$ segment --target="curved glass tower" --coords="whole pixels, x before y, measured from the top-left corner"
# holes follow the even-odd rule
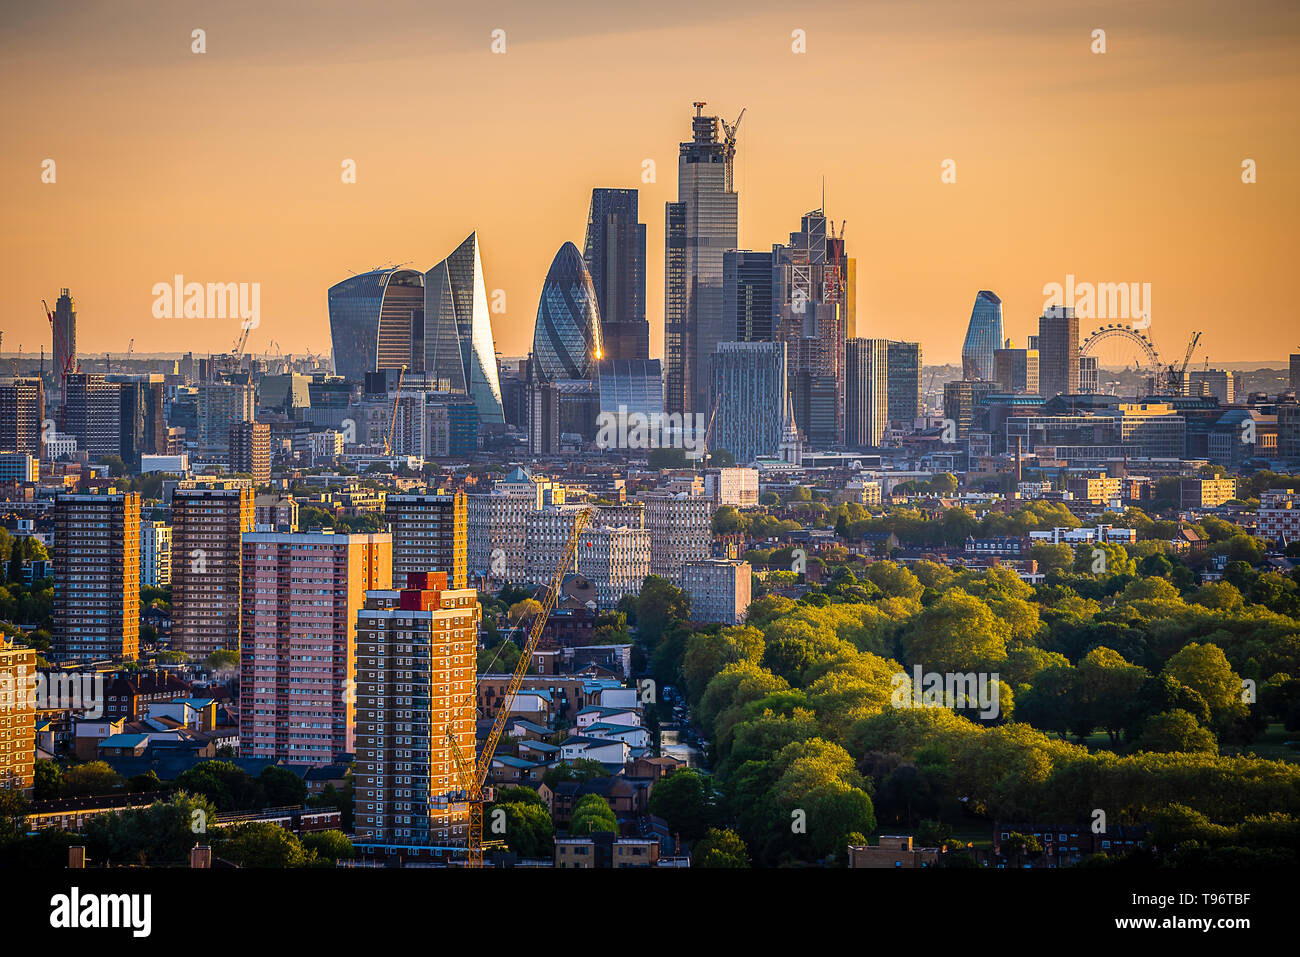
[[[444,382],[451,391],[463,392],[472,397],[481,423],[505,424],[495,351],[477,236],[475,231],[444,260],[424,275],[424,314],[426,318],[422,342],[424,370]]]
[[[962,351],[963,380],[994,381],[994,351],[1000,348],[1003,340],[1002,301],[994,292],[983,290],[978,293],[971,315]]]
[[[328,292],[328,307],[330,320],[335,372],[349,380],[362,381],[366,373],[384,369],[413,368],[414,342],[423,335],[424,295],[422,273],[408,269],[384,268],[356,275],[331,287]]]
[[[576,246],[567,241],[555,256],[544,282],[534,331],[533,352],[535,365],[544,380],[571,379],[590,379],[594,363],[602,358],[603,350],[597,297],[589,272]]]

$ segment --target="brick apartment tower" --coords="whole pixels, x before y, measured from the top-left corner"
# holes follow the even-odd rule
[[[368,591],[389,589],[391,581],[392,543],[388,533],[341,534],[323,533],[253,533],[243,535],[240,734],[241,756],[314,765],[330,764],[338,753],[354,751],[355,669],[356,621]]]
[[[140,494],[135,492],[108,494],[59,494],[54,505],[54,630],[52,650],[56,659],[137,658],[139,649],[140,580]]]
[[[0,789],[16,789],[28,794],[34,787],[35,725],[35,702],[32,696],[36,674],[36,653],[32,649],[12,648],[0,638]]]
[[[271,475],[270,424],[259,422],[243,422],[232,425],[229,438],[229,464],[232,472],[251,474],[253,485],[258,486],[269,483]]]
[[[404,582],[411,573],[446,573],[450,587],[460,589],[467,587],[468,527],[468,501],[465,492],[389,495],[386,500],[386,517],[391,529],[393,540],[392,581]]]
[[[378,844],[424,846],[463,843],[467,838],[468,806],[444,800],[462,785],[447,734],[450,728],[466,761],[475,762],[475,716],[477,635],[482,613],[474,589],[448,589],[446,573],[410,574],[405,589],[371,592],[357,618],[356,829],[359,841]]]
[[[239,649],[241,602],[241,534],[254,531],[254,491],[245,480],[183,484],[172,493],[172,648],[200,660],[220,649]]]

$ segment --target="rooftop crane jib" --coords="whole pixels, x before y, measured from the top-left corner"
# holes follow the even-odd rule
[[[555,606],[566,571],[572,567],[580,538],[595,512],[595,508],[588,508],[576,513],[573,527],[542,604],[542,611],[534,617],[524,646],[506,689],[498,704],[498,709],[484,747],[474,768],[461,750],[450,727],[446,732],[469,807],[468,867],[481,867],[483,862],[483,805],[492,799],[491,791],[484,786],[490,771],[496,748],[508,722],[514,702],[550,614]]]

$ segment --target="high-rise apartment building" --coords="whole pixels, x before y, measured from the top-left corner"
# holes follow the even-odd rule
[[[526,540],[525,578],[528,583],[549,584],[561,559],[579,513],[591,507],[583,504],[553,503],[526,515]],[[589,529],[603,527],[643,530],[645,526],[645,503],[633,502],[627,504],[598,506],[588,525]],[[567,572],[581,572],[580,558],[584,548],[580,545]],[[646,569],[649,567],[648,535],[646,541]]]
[[[200,382],[197,387],[197,411],[198,449],[201,454],[225,457],[229,455],[231,426],[238,423],[253,422],[255,415],[255,387],[249,382]]]
[[[738,465],[748,465],[756,459],[776,455],[784,436],[785,414],[788,404],[787,345],[783,342],[722,342],[710,360],[710,382],[711,404],[717,407],[709,445],[712,450],[724,449],[730,452]]]
[[[64,380],[63,433],[76,438],[78,451],[87,452],[92,462],[106,456],[121,455],[121,392],[119,383],[105,381],[105,375],[78,372],[67,375]]]
[[[874,448],[880,446],[891,417],[889,403],[888,341],[880,339],[853,339],[846,342],[846,428],[845,443],[854,448]]]
[[[356,707],[355,826],[359,843],[408,846],[450,846],[466,841],[468,833],[468,804],[451,803],[447,797],[462,788],[449,733],[468,762],[474,762],[477,639],[481,613],[475,590],[448,588],[445,573],[412,575],[400,590],[371,590],[356,619]]]
[[[999,391],[1008,394],[1037,394],[1039,389],[1040,367],[1039,352],[1035,349],[1018,349],[1008,340],[1003,348],[995,350],[993,356],[993,380],[997,383]]]
[[[719,137],[720,118],[703,115],[703,103],[697,103],[692,121],[692,140],[679,144],[678,201],[666,203],[665,262],[665,405],[667,413],[707,413],[708,364],[713,344],[731,338],[724,330],[722,294],[724,252],[738,247],[738,198],[732,176],[735,148],[734,128],[723,138]]]
[[[231,426],[229,434],[229,465],[232,472],[249,474],[254,485],[266,485],[271,479],[271,428],[270,423],[250,422],[237,423]]]
[[[649,328],[645,313],[646,289],[646,226],[639,222],[639,195],[636,189],[595,188],[592,192],[583,255],[598,301],[603,347],[603,358],[615,360],[647,360],[649,356]]]
[[[751,600],[752,568],[748,562],[725,559],[706,559],[687,563],[682,570],[682,587],[691,602],[690,620],[704,624],[715,622],[730,626],[743,624]]]
[[[645,526],[650,536],[650,572],[680,587],[682,566],[687,562],[707,558],[711,554],[714,504],[709,497],[684,493],[656,492],[642,494],[639,499],[645,503]]]
[[[141,561],[140,586],[165,587],[171,584],[172,536],[172,528],[168,523],[161,521],[143,521],[141,525]]]
[[[964,379],[946,383],[944,387],[944,417],[954,423],[956,436],[959,440],[967,438],[976,419],[977,411],[986,398],[997,391],[997,383],[989,381]]]
[[[520,583],[525,581],[527,515],[540,509],[551,486],[550,482],[536,479],[520,466],[497,482],[489,493],[467,495],[468,569],[473,576],[485,575],[499,583]]]
[[[16,648],[0,637],[0,790],[15,790],[28,793],[34,788],[36,703],[33,693],[37,676],[35,651],[28,648]]]
[[[651,573],[651,533],[645,527],[599,525],[586,527],[580,535],[577,552],[577,572],[595,586],[598,606],[603,609],[612,609],[624,595],[638,595],[645,577]]]
[[[891,426],[911,431],[924,410],[922,395],[922,349],[919,342],[889,341],[887,345],[888,415]]]
[[[995,293],[983,289],[977,295],[970,317],[962,351],[963,379],[992,381],[994,377],[994,353],[1003,343],[1003,324],[1002,301]]]
[[[468,543],[468,500],[463,490],[452,493],[418,493],[389,495],[386,500],[386,517],[392,533],[392,575],[395,580],[404,582],[411,573],[446,573],[452,588],[465,588],[467,583]]]
[[[1047,399],[1059,394],[1073,395],[1079,393],[1079,322],[1073,307],[1054,306],[1046,308],[1039,320],[1039,334],[1037,338],[1037,349],[1039,353],[1039,374],[1040,394]]]
[[[58,659],[137,658],[139,649],[140,582],[140,496],[138,492],[104,494],[59,494],[54,501],[54,551],[53,656]]]
[[[43,458],[42,425],[45,416],[44,391],[39,378],[8,377],[0,379],[0,452],[20,452]]]
[[[164,377],[159,374],[124,378],[115,377],[115,383],[120,395],[119,420],[119,443],[120,455],[128,468],[139,469],[142,455],[168,454]]]
[[[240,756],[314,765],[331,764],[339,753],[354,751],[354,716],[356,697],[355,641],[358,616],[368,591],[389,589],[391,583],[392,541],[388,533],[250,533],[243,536],[242,620],[240,642]]]
[[[241,535],[255,530],[255,494],[247,479],[183,483],[172,492],[172,648],[200,660],[220,649],[239,649],[242,571]]]

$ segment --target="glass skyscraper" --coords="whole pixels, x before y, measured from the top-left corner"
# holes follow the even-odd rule
[[[996,294],[987,290],[981,290],[977,295],[972,311],[962,351],[963,378],[969,380],[993,381],[994,377],[994,351],[1002,347],[1003,338],[1002,302]]]
[[[649,327],[645,317],[646,279],[646,227],[638,221],[638,191],[633,189],[596,188],[592,193],[583,255],[596,293],[601,323],[604,355],[608,359],[648,359]]]
[[[718,137],[719,117],[702,115],[703,103],[697,103],[692,123],[693,139],[679,145],[678,200],[666,204],[665,256],[665,404],[667,412],[708,412],[708,366],[711,349],[731,336],[724,332],[722,297],[724,252],[738,247],[738,197],[728,180],[728,144]]]
[[[476,232],[471,234],[455,251],[426,274],[411,269],[383,268],[354,276],[329,288],[328,299],[335,372],[349,381],[363,382],[368,373],[405,368],[411,373],[425,373],[444,389],[472,396],[481,423],[504,424],[504,419],[492,332]]]
[[[425,326],[419,367],[455,392],[464,392],[473,398],[481,424],[505,424],[494,343],[477,236],[475,231],[445,259],[425,274],[424,303]]]
[[[787,348],[784,342],[721,342],[710,358],[710,402],[717,405],[709,446],[711,450],[725,449],[732,454],[737,464],[746,465],[758,458],[776,456],[783,438],[784,414],[788,403]]]
[[[889,398],[888,341],[880,339],[848,339],[846,343],[846,432],[845,443],[852,448],[874,448],[879,446],[890,420]]]
[[[595,290],[590,275],[576,246],[568,241],[556,254],[546,277],[539,303],[533,339],[533,360],[539,378],[544,381],[590,379],[594,364],[603,357],[600,317]]]
[[[723,306],[725,339],[737,341],[771,341],[773,326],[773,276],[772,271],[773,257],[771,253],[746,250],[730,250],[723,254]]]
[[[327,296],[336,374],[353,381],[363,381],[366,373],[388,368],[413,367],[412,346],[414,332],[423,328],[424,299],[423,278],[420,272],[407,269],[383,268],[356,275],[331,287]]]
[[[821,208],[803,214],[799,230],[789,234],[789,243],[772,246],[774,337],[788,344],[795,421],[811,443],[833,446],[844,434],[845,346],[848,318],[852,311],[849,282],[851,261],[846,257],[844,238],[833,236],[833,227]]]

